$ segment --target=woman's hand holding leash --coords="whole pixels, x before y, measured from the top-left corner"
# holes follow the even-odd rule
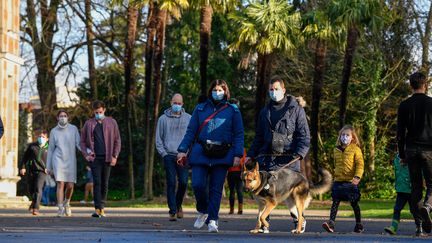
[[[238,157],[234,157],[233,163],[233,167],[236,167],[240,165],[240,158]]]
[[[183,167],[186,166],[187,158],[187,157],[186,153],[178,153],[177,156],[177,160],[176,162],[178,165]]]

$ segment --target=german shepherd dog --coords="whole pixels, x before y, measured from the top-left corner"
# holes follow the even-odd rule
[[[321,181],[316,184],[309,184],[308,180],[300,173],[287,168],[283,168],[278,170],[269,172],[259,171],[259,166],[256,161],[255,166],[249,171],[244,164],[243,171],[243,178],[246,191],[251,191],[259,206],[259,211],[256,226],[249,232],[254,234],[263,232],[268,234],[269,224],[266,219],[277,205],[283,202],[287,204],[288,208],[292,214],[296,215],[298,219],[297,228],[291,231],[292,233],[299,234],[303,233],[302,228],[304,218],[302,217],[304,210],[308,207],[313,195],[321,194],[326,192],[331,188],[332,182],[332,175],[327,170],[322,169],[318,172],[321,177]]]

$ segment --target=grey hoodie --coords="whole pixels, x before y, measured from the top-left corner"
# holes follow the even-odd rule
[[[180,116],[175,116],[172,112],[171,108],[165,110],[163,115],[158,119],[156,134],[156,148],[159,154],[163,157],[169,154],[173,155],[177,155],[177,149],[183,138],[186,132],[187,127],[191,118],[190,114],[186,113],[184,109],[182,109]]]

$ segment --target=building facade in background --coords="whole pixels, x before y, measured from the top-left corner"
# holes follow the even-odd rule
[[[19,16],[20,4],[20,0],[0,0],[0,116],[2,117],[5,132],[3,137],[0,141],[0,201],[5,198],[14,198],[16,195],[16,184],[19,179],[18,174],[17,162],[18,152],[18,144],[19,90],[19,79],[20,67],[24,61],[20,58],[19,43],[19,37],[20,21]]]

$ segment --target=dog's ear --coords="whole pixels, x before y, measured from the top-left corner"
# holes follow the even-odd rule
[[[254,168],[255,172],[257,172],[259,171],[259,164],[257,161],[255,164],[255,170]]]

